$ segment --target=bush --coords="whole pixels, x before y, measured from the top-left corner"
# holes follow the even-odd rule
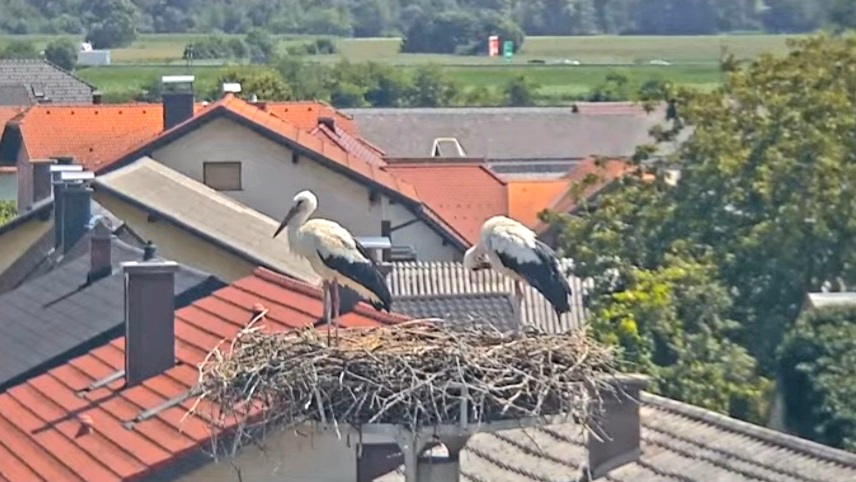
[[[287,47],[287,51],[289,55],[325,55],[337,53],[337,48],[335,43],[332,39],[326,38],[320,38],[310,43],[306,43]]]
[[[786,408],[786,425],[800,436],[828,445],[849,450],[856,450],[856,307],[825,308],[812,311],[800,317],[783,342],[779,352],[781,381]]]
[[[44,55],[47,60],[60,67],[68,71],[73,71],[76,65],[78,53],[76,44],[72,41],[68,40],[56,40],[49,43],[45,48]]]
[[[248,50],[247,46],[241,39],[237,38],[227,39],[223,36],[211,35],[210,36],[199,39],[187,45],[183,56],[184,60],[188,58],[190,49],[192,49],[193,59],[217,59],[246,58],[248,54]]]

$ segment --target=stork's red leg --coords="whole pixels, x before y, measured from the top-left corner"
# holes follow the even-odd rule
[[[339,286],[338,282],[334,280],[332,283],[333,303],[333,324],[335,331],[336,344],[338,345],[338,341],[339,335],[338,331],[339,329],[339,323],[340,305]]]
[[[516,310],[517,320],[520,327],[522,327],[522,307],[524,299],[524,292],[523,287],[520,281],[515,281],[514,285],[515,287],[515,294]]]
[[[323,298],[323,309],[324,313],[323,315],[324,321],[328,329],[327,341],[329,346],[331,339],[330,328],[331,324],[332,304],[331,291],[330,282],[324,281],[322,286]]]

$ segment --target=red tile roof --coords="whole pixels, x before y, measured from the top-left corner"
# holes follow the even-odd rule
[[[51,158],[59,156],[73,156],[77,162],[92,170],[102,167],[105,160],[114,158],[134,146],[159,134],[163,127],[163,108],[161,104],[136,103],[132,104],[70,105],[38,105],[32,107],[18,119],[23,135],[23,145],[29,159]],[[201,104],[196,104],[197,111],[202,108]]]
[[[349,134],[358,135],[357,128],[351,117],[325,103],[318,101],[298,101],[296,102],[267,102],[259,104],[265,110],[305,131],[309,132],[316,128],[321,117],[326,117],[332,118],[336,126],[340,127]]]
[[[317,153],[321,158],[328,160],[334,165],[348,171],[357,177],[395,192],[413,202],[419,202],[415,189],[410,185],[360,158],[350,154],[337,145],[313,135],[308,131],[303,130],[264,109],[238,98],[230,94],[198,111],[194,117],[155,137],[138,144],[113,157],[98,168],[116,168],[118,162],[132,162],[143,155],[155,145],[168,142],[173,138],[181,135],[190,127],[196,125],[209,116],[226,112],[265,130],[269,133],[284,139],[306,150]]]
[[[589,199],[614,181],[632,170],[632,166],[628,161],[620,159],[608,160],[603,161],[602,165],[598,165],[598,161],[594,158],[587,158],[574,167],[565,177],[568,182],[567,188],[547,207],[552,211],[559,213],[568,213],[573,211],[580,199]],[[590,175],[597,176],[596,180],[591,184],[585,187],[581,192],[577,191],[579,183],[583,181]],[[533,229],[540,233],[549,226],[539,220]]]
[[[135,480],[152,473],[204,444],[211,435],[204,421],[196,417],[182,418],[196,400],[191,398],[177,406],[164,409],[151,418],[136,422],[131,430],[123,425],[140,414],[186,392],[196,384],[198,377],[196,366],[222,339],[232,337],[251,319],[254,304],[260,303],[269,310],[264,325],[268,330],[279,331],[309,325],[322,313],[319,290],[259,268],[254,275],[242,279],[176,312],[176,355],[181,363],[166,372],[130,389],[123,389],[123,378],[79,396],[81,390],[124,367],[124,338],[119,338],[48,372],[0,394],[0,479],[18,482],[41,481],[99,481]],[[360,303],[355,312],[342,316],[342,327],[375,326],[403,321],[404,317],[379,313],[367,305]],[[200,410],[211,409],[203,403]]]
[[[6,123],[13,119],[16,116],[24,112],[26,108],[22,107],[0,107],[0,134],[5,127]]]
[[[565,178],[552,180],[524,181],[508,181],[508,190],[509,216],[530,227],[536,226],[538,222],[538,214],[544,210],[550,208],[559,195],[567,189],[570,181]]]
[[[471,244],[478,240],[481,224],[492,215],[508,214],[508,197],[505,183],[482,163],[476,162],[448,161],[435,161],[433,162],[418,161],[407,163],[401,161],[388,165],[385,169],[400,178],[414,185],[422,201]]]
[[[336,144],[346,152],[376,166],[385,166],[386,164],[382,156],[373,146],[368,145],[360,139],[350,134],[346,131],[338,127],[334,130],[323,124],[314,129],[310,132],[323,140]]]

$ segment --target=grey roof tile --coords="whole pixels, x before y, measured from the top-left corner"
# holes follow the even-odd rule
[[[124,276],[121,270],[121,262],[142,259],[142,251],[113,237],[112,254],[113,274],[90,284],[85,281],[90,268],[90,259],[87,248],[84,254],[64,260],[49,272],[33,279],[21,286],[0,296],[0,334],[0,391],[65,360],[93,344],[103,343],[102,338],[116,336],[124,325]],[[175,277],[176,307],[183,306],[224,286],[223,282],[212,276],[181,265]],[[78,245],[88,245],[88,237],[81,240]],[[72,251],[79,251],[76,246]]]
[[[625,109],[615,115],[594,114],[585,109],[576,114],[570,107],[539,107],[535,108],[433,108],[381,109],[344,109],[345,113],[352,115],[362,136],[384,149],[389,157],[422,157],[431,155],[435,138],[457,138],[469,156],[491,159],[579,159],[594,155],[609,156],[631,156],[637,145],[653,142],[649,132],[652,127],[665,122],[665,109],[658,109],[650,114]],[[443,154],[457,156],[457,153],[447,153]]]
[[[29,90],[30,104],[34,99],[36,91],[43,91],[49,101],[53,103],[92,104],[92,93],[95,87],[70,73],[43,59],[0,59],[0,85],[24,85]]]
[[[642,455],[638,461],[616,468],[597,481],[659,482],[664,481],[732,482],[751,481],[776,482],[835,482],[856,480],[856,455],[734,419],[686,404],[643,392],[640,412],[642,425]],[[567,424],[541,428],[515,429],[493,433],[481,433],[472,437],[461,455],[462,480],[477,482],[565,482],[577,480],[587,459],[584,437],[577,426]],[[377,480],[385,482],[402,481],[403,475],[400,469]]]
[[[507,293],[471,293],[467,294],[436,294],[401,296],[394,299],[395,311],[415,318],[439,318],[455,324],[468,324],[487,325],[503,331],[513,330],[518,326],[514,313],[512,297]]]
[[[26,106],[34,103],[34,99],[32,98],[31,91],[25,84],[9,84],[0,84],[0,106]]]
[[[468,272],[460,262],[430,261],[419,262],[397,262],[391,264],[392,270],[387,277],[388,284],[395,299],[394,304],[395,310],[399,310],[399,299],[410,296],[463,295],[478,294],[513,294],[513,282],[493,270],[485,270],[477,272]],[[521,317],[524,324],[535,326],[547,332],[562,332],[582,326],[586,316],[583,301],[585,282],[575,277],[569,277],[572,289],[571,304],[572,310],[558,319],[550,303],[532,287],[525,285]],[[562,260],[563,269],[567,271],[572,263],[569,259]]]

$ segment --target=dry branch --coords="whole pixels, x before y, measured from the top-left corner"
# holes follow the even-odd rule
[[[512,334],[478,327],[453,327],[423,322],[411,322],[391,327],[341,330],[338,346],[327,346],[326,335],[312,329],[267,334],[257,326],[245,327],[224,349],[216,348],[200,366],[201,399],[211,402],[221,417],[236,417],[243,427],[250,407],[254,408],[253,423],[295,426],[307,421],[333,422],[357,427],[371,423],[399,424],[411,430],[442,424],[460,424],[462,399],[466,399],[466,418],[472,424],[511,419],[561,415],[588,423],[598,391],[614,376],[612,351],[588,338],[584,332],[549,334],[532,329]]]

